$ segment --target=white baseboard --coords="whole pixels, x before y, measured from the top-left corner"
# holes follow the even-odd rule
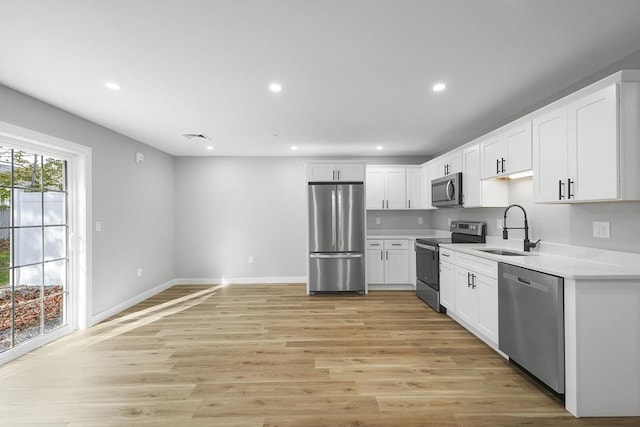
[[[174,279],[174,285],[209,285],[232,284],[293,284],[291,283],[302,284],[306,283],[306,277],[301,276],[299,277],[250,277],[228,278],[180,278]]]
[[[368,291],[382,290],[401,291],[399,290],[406,291],[415,291],[415,287],[410,284],[368,284]]]
[[[177,284],[175,278],[140,294],[115,306],[96,314],[94,314],[91,320],[91,325],[86,326],[92,326],[108,318],[145,300]]]

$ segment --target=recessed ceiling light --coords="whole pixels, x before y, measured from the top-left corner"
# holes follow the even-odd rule
[[[434,84],[433,89],[434,92],[439,92],[443,91],[446,87],[446,84],[441,82]]]
[[[292,146],[289,148],[293,151],[295,151],[299,148],[296,146]]]
[[[383,148],[383,146],[378,146],[377,145],[376,150],[382,150]]]
[[[207,148],[207,150],[212,150],[215,148],[213,146],[209,145],[205,148]]]
[[[282,87],[280,84],[276,83],[272,83],[269,87],[269,88],[272,92],[277,93],[281,92],[282,88]]]
[[[105,84],[105,86],[109,89],[113,91],[118,91],[121,89],[120,85],[115,82],[111,81]]]

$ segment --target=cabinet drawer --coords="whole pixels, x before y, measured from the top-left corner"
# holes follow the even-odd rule
[[[379,240],[367,239],[366,242],[366,248],[369,249],[383,249],[383,240]]]
[[[498,276],[497,272],[498,262],[474,256],[463,253],[455,252],[455,265],[479,273],[496,280]]]
[[[440,247],[439,251],[440,255],[439,261],[442,262],[446,262],[453,263],[454,261],[454,251],[453,251],[449,249]]]
[[[408,249],[409,245],[408,244],[408,240],[393,239],[393,240],[389,239],[388,240],[384,240],[384,249]]]

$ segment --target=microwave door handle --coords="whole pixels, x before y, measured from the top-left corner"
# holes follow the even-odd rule
[[[450,181],[447,181],[446,190],[446,194],[449,201],[453,200],[454,194],[454,186],[452,180],[448,180]]]

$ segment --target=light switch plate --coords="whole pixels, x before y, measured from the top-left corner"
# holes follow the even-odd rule
[[[380,225],[381,223],[381,218],[377,217],[376,218],[376,225]]]
[[[610,238],[610,222],[593,222],[593,237],[598,238]]]
[[[95,224],[95,231],[97,232],[101,232],[102,230],[102,222],[100,221],[96,221]]]

